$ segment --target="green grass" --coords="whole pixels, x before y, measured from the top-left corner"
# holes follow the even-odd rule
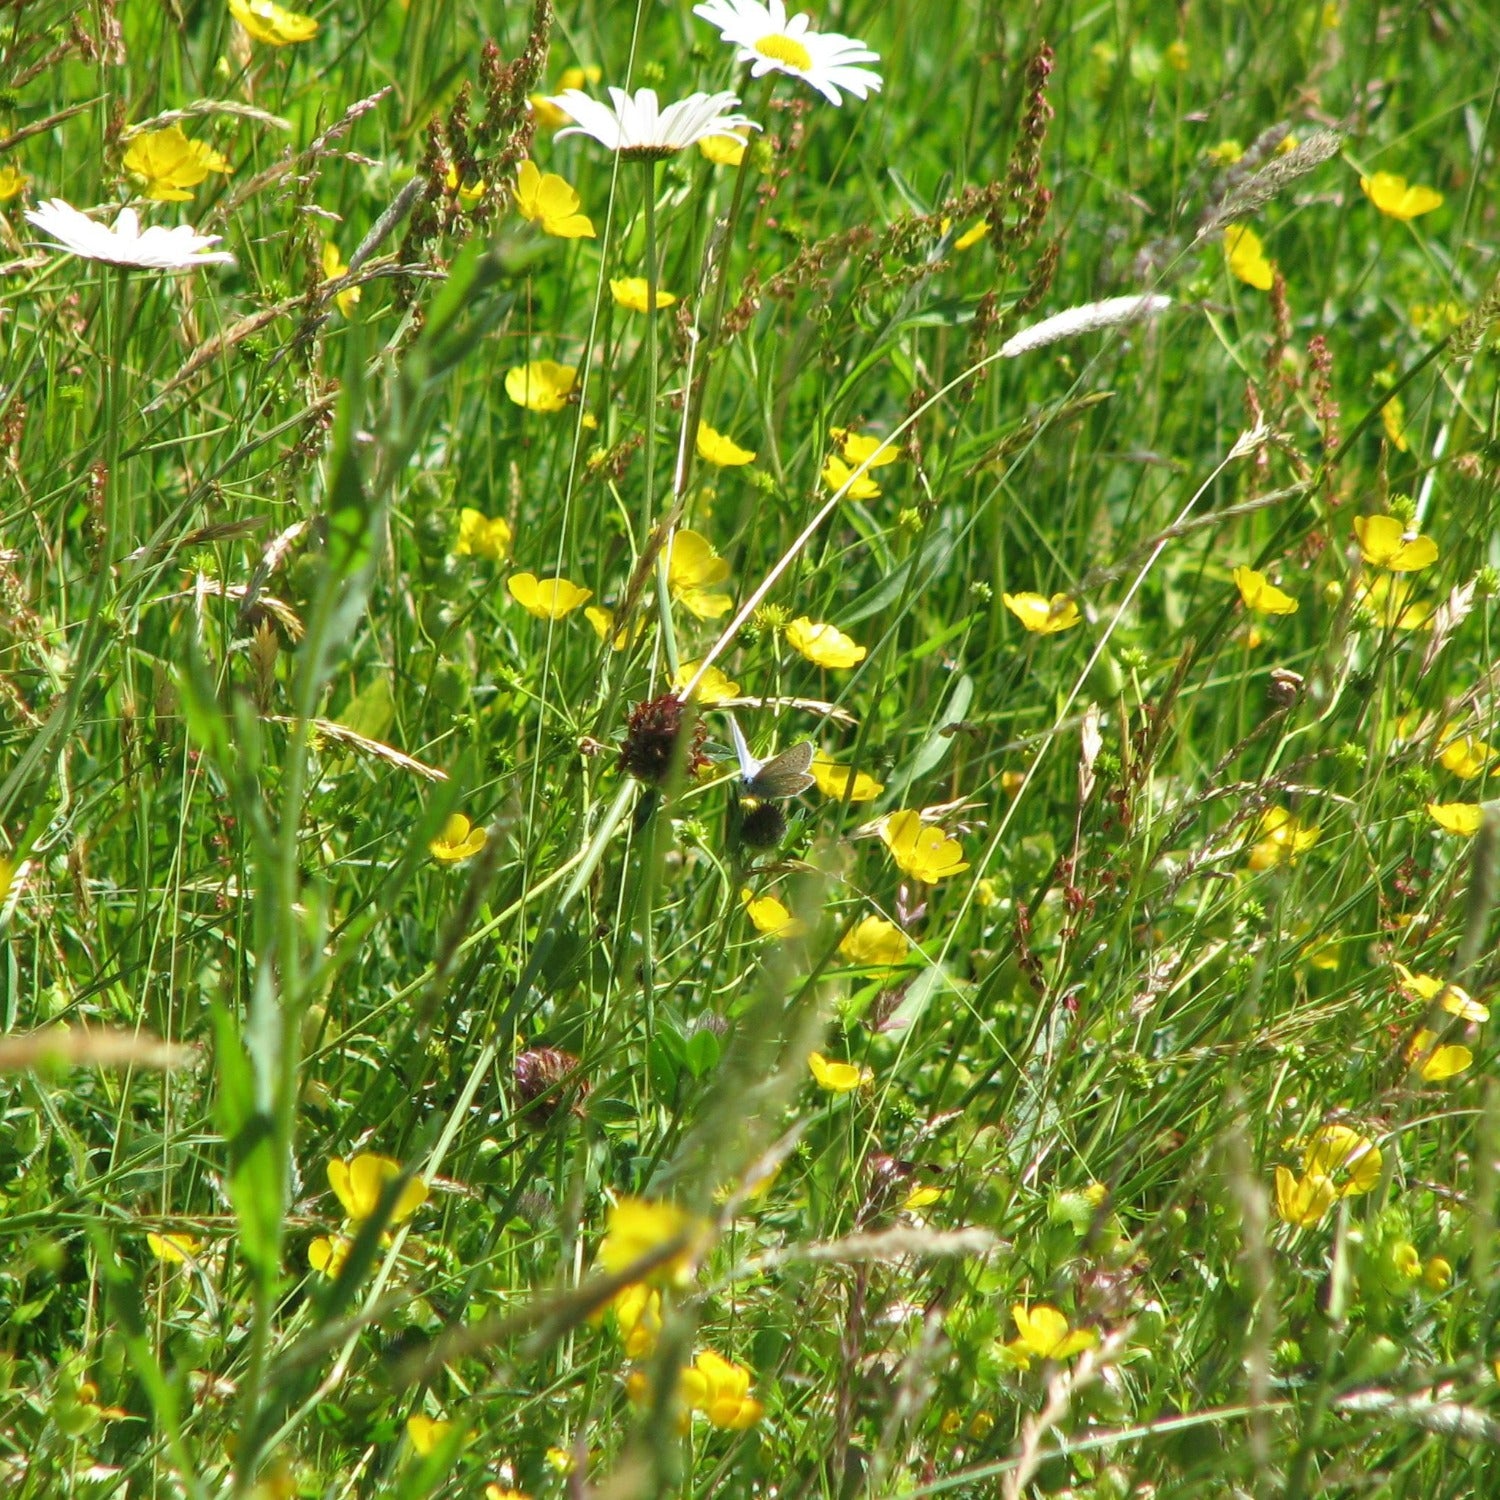
[[[1496,674],[1495,112],[1500,26],[1486,5],[829,3],[813,19],[878,51],[882,91],[835,107],[787,76],[750,81],[691,6],[340,4],[317,10],[318,35],[280,49],[249,41],[217,3],[38,3],[2,12],[0,162],[29,180],[0,206],[0,997],[0,1475],[22,1497],[636,1495],[1473,1496],[1498,1483],[1495,1029],[1417,997],[1396,968],[1494,992]],[[869,801],[806,793],[774,848],[747,844],[722,710],[704,708],[706,771],[660,742],[665,786],[640,783],[642,705],[712,650],[757,754],[806,740],[882,785]],[[741,174],[687,150],[646,173],[587,139],[531,130],[522,101],[579,65],[663,96],[736,88],[760,130]],[[222,235],[237,262],[165,277],[68,256],[22,216],[51,197]],[[597,1264],[614,1203],[671,1203],[709,1225],[684,1276]],[[181,110],[184,130],[228,159],[182,203],[142,202],[122,132]],[[675,1372],[708,1350],[744,1366],[764,1413],[743,1431],[679,1417]],[[518,215],[510,187],[526,155],[575,186],[597,237],[562,240]],[[1149,291],[1165,311],[1002,357],[1016,331],[1067,308]],[[895,864],[881,820],[924,808],[968,867],[925,885]],[[583,617],[534,618],[506,586],[517,573],[567,577],[617,613],[618,652]],[[1296,1223],[1283,1189],[1329,1126],[1376,1146]],[[414,1214],[377,1189],[351,1226],[327,1170],[365,1151],[428,1183]],[[833,500],[821,473],[841,427],[893,438],[876,496]],[[1438,560],[1400,577],[1362,560],[1353,519],[1384,512],[1434,539]],[[554,412],[522,409],[505,372],[539,358],[577,366],[580,394]],[[706,607],[665,564],[672,527],[703,535],[728,566]],[[643,1276],[664,1288],[660,1339],[629,1351],[610,1297]],[[1094,1347],[1023,1361],[1014,1310],[1045,1303]],[[1408,223],[1377,211],[1359,180],[1381,170],[1442,191],[1442,205]],[[797,616],[835,625],[867,650],[855,667],[818,667],[786,640]],[[868,915],[899,926],[911,947],[895,970],[855,963],[839,944]],[[1268,292],[1229,273],[1222,228],[1251,226],[1280,277]],[[646,275],[653,252],[674,305],[648,319],[613,302],[608,278]],[[1028,632],[1002,596],[1068,594],[1081,619],[1057,634]],[[677,458],[698,416],[757,455],[742,468]],[[1453,1077],[1424,1077],[1407,1052],[1424,1026],[1472,1055]],[[1295,614],[1249,612],[1232,572],[1253,565],[1297,600]],[[457,549],[464,508],[510,525],[508,556]],[[488,832],[478,854],[444,863],[428,847],[458,811]],[[765,936],[747,919],[742,891],[775,896],[804,930]],[[323,242],[356,261],[357,306],[334,306]],[[869,1073],[847,1093],[815,1082],[809,1052]],[[1479,807],[1474,836],[1442,831],[1427,805]],[[1425,620],[1371,606],[1370,586],[1407,588]],[[312,1269],[309,1247],[343,1233],[337,1275]],[[1317,837],[1266,846],[1275,809]],[[455,1424],[424,1458],[408,1419]],[[186,1263],[151,1247],[163,1233],[190,1237]]]

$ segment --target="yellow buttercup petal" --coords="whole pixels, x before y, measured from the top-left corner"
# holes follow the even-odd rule
[[[516,208],[523,218],[538,225],[546,234],[567,239],[596,237],[591,219],[579,212],[581,200],[577,192],[560,175],[543,172],[528,158],[520,164],[515,192]]]
[[[1408,221],[1438,208],[1444,201],[1443,194],[1429,187],[1409,183],[1402,175],[1388,172],[1377,172],[1360,178],[1360,186],[1369,200],[1380,212],[1402,221]]]
[[[1261,614],[1283,615],[1295,613],[1298,608],[1297,600],[1269,582],[1266,575],[1242,564],[1235,568],[1232,575],[1246,608]]]
[[[649,286],[646,278],[640,277],[611,278],[610,285],[612,297],[616,303],[630,310],[643,313],[647,311]],[[677,301],[676,296],[658,286],[655,293],[655,304],[657,311],[669,307]]]
[[[1244,283],[1260,290],[1270,290],[1274,280],[1274,265],[1266,258],[1260,237],[1246,225],[1230,225],[1224,232],[1224,243],[1227,263],[1231,274]]]
[[[1029,632],[1044,634],[1057,633],[1076,626],[1081,621],[1081,614],[1075,601],[1065,594],[1054,594],[1050,599],[1037,593],[1024,592],[1016,594],[1002,593],[1002,602]]]
[[[1364,562],[1396,572],[1412,572],[1428,567],[1438,560],[1439,552],[1436,544],[1431,538],[1409,530],[1397,517],[1388,514],[1354,517],[1353,526]]]
[[[963,858],[962,845],[937,826],[924,826],[916,810],[902,810],[889,815],[881,824],[881,835],[899,868],[908,875],[922,883],[934,884],[970,868]]]
[[[1480,804],[1459,802],[1445,803],[1430,802],[1426,804],[1426,811],[1438,825],[1446,831],[1465,837],[1472,837],[1477,833],[1483,822],[1483,813]]]
[[[563,578],[539,580],[529,572],[511,574],[507,582],[507,590],[521,607],[537,618],[553,621],[561,619],[592,598],[592,591]]]

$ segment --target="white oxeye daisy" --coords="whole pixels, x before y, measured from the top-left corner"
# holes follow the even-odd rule
[[[880,57],[860,40],[835,33],[821,33],[811,29],[809,17],[802,12],[789,19],[783,0],[708,0],[694,7],[694,14],[720,29],[721,39],[739,48],[738,61],[751,63],[753,76],[759,77],[773,70],[801,79],[836,106],[841,103],[840,89],[862,100],[882,87],[879,73],[856,64],[878,62]]]
[[[568,90],[546,101],[565,111],[576,123],[556,132],[559,137],[581,132],[628,158],[651,159],[671,156],[707,137],[760,127],[743,115],[725,112],[740,102],[733,92],[694,93],[679,102],[660,108],[655,90],[645,87],[632,96],[613,86],[608,91],[614,104],[607,105],[578,90]]]
[[[142,230],[135,210],[122,207],[112,227],[100,224],[59,198],[53,198],[26,212],[25,219],[55,239],[66,250],[79,257],[120,266],[167,271],[184,270],[211,263],[234,264],[234,256],[228,252],[210,252],[207,247],[219,242],[220,236],[199,234],[192,226],[184,224],[170,229],[158,225]]]

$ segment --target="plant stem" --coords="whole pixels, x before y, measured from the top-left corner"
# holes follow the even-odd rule
[[[655,218],[656,160],[648,157],[643,161],[645,250],[647,293],[645,352],[647,390],[645,428],[645,473],[643,546],[655,521],[656,410],[658,395],[658,365],[656,323],[659,265]],[[668,556],[672,539],[668,536],[658,554],[656,565],[656,586],[658,611],[669,676],[675,680],[679,662],[670,608]]]

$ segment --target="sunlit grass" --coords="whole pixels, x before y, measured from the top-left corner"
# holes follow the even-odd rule
[[[18,1496],[746,1494],[1485,1495],[1496,1443],[1494,982],[1496,486],[1492,17],[1484,7],[1260,6],[831,5],[782,30],[746,4],[463,6],[69,5],[15,7],[0,49],[0,920],[8,940],[0,1062],[0,1470]]]

